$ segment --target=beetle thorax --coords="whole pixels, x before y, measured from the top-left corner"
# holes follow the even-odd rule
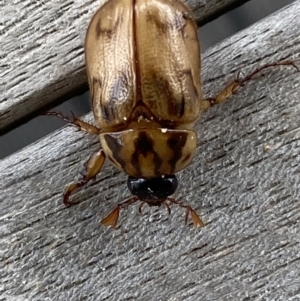
[[[196,135],[194,131],[188,130],[172,130],[165,128],[148,128],[142,129],[138,128],[118,132],[102,133],[100,137],[101,144],[107,157],[115,167],[126,172],[129,176],[147,178],[154,178],[163,175],[173,174],[187,166],[192,159],[196,148]]]

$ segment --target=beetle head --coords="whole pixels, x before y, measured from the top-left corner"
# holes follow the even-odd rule
[[[168,197],[174,193],[178,187],[178,183],[177,179],[175,175],[167,175],[163,176],[149,179],[145,178],[138,178],[129,176],[127,181],[127,185],[132,194],[136,196],[141,200],[147,202],[151,206],[160,206],[166,199]]]
[[[159,206],[165,203],[169,214],[172,212],[169,206],[169,203],[177,204],[181,207],[186,209],[185,223],[187,223],[188,218],[190,214],[194,225],[196,228],[200,226],[203,227],[204,223],[194,210],[194,209],[187,205],[183,204],[179,202],[175,199],[169,196],[173,194],[177,190],[178,182],[176,176],[173,174],[152,178],[142,178],[130,176],[128,177],[127,184],[129,189],[134,196],[130,198],[124,202],[118,205],[112,212],[101,221],[101,223],[108,227],[109,226],[115,227],[117,223],[120,213],[120,209],[125,208],[132,204],[137,202],[138,200],[143,201],[139,208],[140,213],[143,203],[145,202],[150,206]]]

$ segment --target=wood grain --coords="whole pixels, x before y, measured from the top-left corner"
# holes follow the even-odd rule
[[[76,131],[71,127],[64,128],[0,162],[0,300],[184,300],[299,300],[300,242],[300,185],[299,168],[300,124],[299,72],[288,67],[270,69],[258,76],[228,101],[203,113],[196,127],[199,139],[197,154],[191,166],[179,174],[180,186],[176,196],[194,207],[206,223],[206,228],[196,230],[183,224],[184,214],[179,208],[173,207],[170,217],[164,208],[145,208],[141,216],[135,205],[122,212],[117,230],[105,229],[99,222],[116,204],[130,195],[125,187],[126,177],[107,164],[97,180],[75,195],[73,199],[82,203],[70,209],[64,207],[61,198],[63,188],[74,179],[86,157],[99,146],[98,139]],[[208,95],[214,95],[240,71],[246,74],[262,64],[287,59],[299,62],[300,50],[300,1],[295,1],[291,6],[230,38],[208,51],[203,58],[204,88]]]
[[[21,118],[27,118],[40,109],[56,101],[66,100],[71,96],[87,90],[87,82],[83,52],[83,46],[86,30],[91,17],[95,12],[105,1],[99,0],[73,1],[69,0],[61,1],[43,1],[17,0],[15,1],[6,1],[0,5],[0,45],[0,133],[7,131],[12,124],[19,123]],[[199,25],[201,25],[231,8],[245,2],[245,0],[213,0],[199,1],[191,0],[189,4],[195,12]]]

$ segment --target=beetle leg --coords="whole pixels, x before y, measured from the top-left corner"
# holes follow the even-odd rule
[[[54,116],[62,119],[67,122],[68,122],[69,125],[75,126],[78,130],[86,132],[90,134],[99,135],[99,134],[101,130],[95,126],[87,122],[81,120],[75,117],[73,113],[72,114],[72,119],[67,117],[62,114],[57,112],[49,111],[42,114],[45,115]]]
[[[68,207],[76,204],[78,203],[73,203],[69,201],[69,198],[72,192],[77,189],[83,186],[91,180],[95,178],[96,176],[100,171],[104,163],[105,159],[105,154],[102,148],[96,152],[91,155],[85,165],[85,172],[82,176],[82,178],[80,181],[76,182],[70,184],[65,191],[63,196],[63,200],[64,204]]]
[[[125,208],[134,203],[138,201],[140,199],[137,197],[133,197],[120,204],[118,204],[116,208],[109,214],[104,218],[101,221],[102,224],[107,227],[111,226],[114,228],[116,227],[118,220],[120,212],[120,208],[121,209]]]
[[[190,214],[195,228],[202,227],[206,226],[205,225],[204,223],[198,215],[194,209],[191,209],[193,208],[189,206],[181,203],[176,200],[177,199],[172,198],[168,198],[166,199],[172,203],[179,205],[181,207],[186,209],[185,221],[185,225],[186,223],[187,225],[188,217]]]
[[[169,216],[171,213],[171,209],[168,203],[166,202],[164,202],[165,205],[167,209]]]
[[[201,110],[205,110],[214,105],[218,104],[222,102],[233,95],[233,94],[237,93],[238,89],[245,85],[245,83],[249,81],[256,75],[264,70],[268,68],[279,66],[291,66],[295,68],[299,71],[299,69],[296,64],[292,61],[283,61],[279,62],[266,64],[262,66],[257,68],[249,74],[242,78],[240,78],[240,74],[238,74],[237,78],[232,82],[225,87],[215,98],[209,98],[202,100],[201,106]]]

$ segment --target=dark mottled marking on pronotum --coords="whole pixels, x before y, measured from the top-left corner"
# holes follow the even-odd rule
[[[141,131],[139,134],[138,138],[134,141],[134,148],[135,150],[133,154],[131,159],[131,163],[135,168],[139,174],[141,174],[141,170],[139,162],[139,156],[141,155],[145,157],[150,153],[154,154],[153,155],[153,159],[154,169],[157,176],[161,175],[160,174],[159,169],[162,163],[162,160],[154,150],[154,141],[148,136],[146,131]]]
[[[108,134],[105,134],[104,137],[105,140],[110,150],[111,150],[113,155],[114,161],[118,162],[122,167],[124,170],[126,163],[122,158],[120,155],[120,153],[123,148],[122,142],[117,140],[120,140]]]
[[[174,172],[176,164],[182,157],[182,150],[186,143],[188,135],[188,133],[181,133],[180,135],[176,135],[172,137],[172,136],[167,140],[167,144],[172,151],[173,151],[173,155],[171,159],[168,161],[171,166],[172,170],[172,174]]]
[[[138,138],[135,141],[135,149],[144,156],[146,156],[149,151],[153,151],[154,141],[149,137],[145,131],[141,131],[139,134]]]

